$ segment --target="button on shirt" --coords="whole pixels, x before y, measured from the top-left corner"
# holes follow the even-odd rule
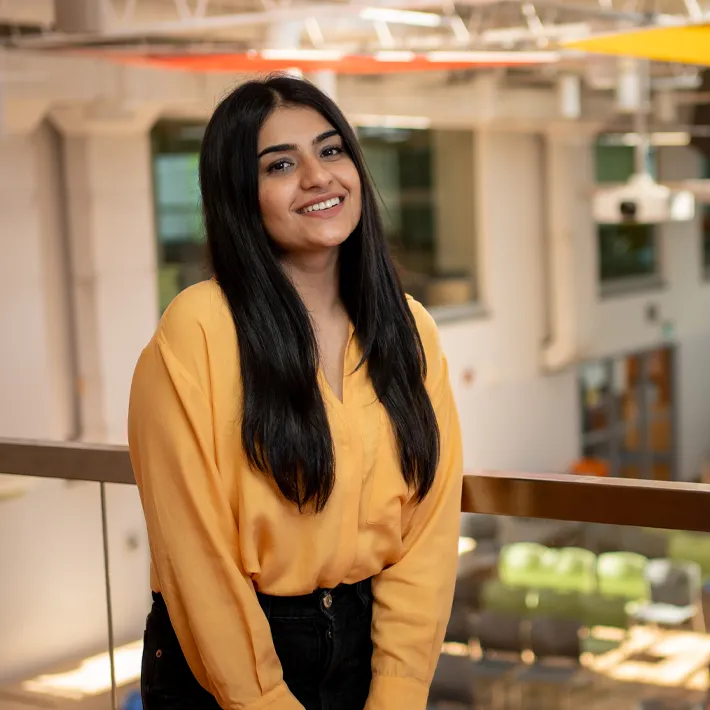
[[[401,474],[396,443],[387,414],[377,399],[364,367],[357,369],[361,354],[356,337],[351,337],[346,353],[343,401],[335,396],[322,373],[318,373],[335,449],[336,479],[331,497],[322,513],[301,513],[281,496],[272,479],[249,468],[241,442],[241,385],[236,333],[228,305],[215,281],[202,282],[181,293],[166,310],[157,331],[138,361],[131,392],[129,420],[130,453],[147,523],[151,552],[151,586],[165,599],[180,645],[197,680],[228,710],[303,710],[284,682],[268,624],[254,592],[293,597],[373,577],[373,677],[366,710],[424,710],[449,615],[456,572],[462,468],[460,430],[435,323],[419,302],[408,300],[427,356],[427,386],[441,431],[441,457],[432,491],[417,505]]]

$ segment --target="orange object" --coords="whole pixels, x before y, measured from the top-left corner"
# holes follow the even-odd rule
[[[540,51],[526,52],[467,51],[433,52],[422,54],[410,52],[382,52],[371,55],[353,55],[315,50],[304,52],[293,51],[292,56],[287,52],[267,51],[252,51],[245,53],[211,53],[197,54],[177,53],[171,54],[147,53],[137,50],[132,52],[102,51],[79,51],[84,56],[94,56],[125,64],[194,72],[265,73],[290,70],[296,68],[308,73],[326,70],[331,70],[338,74],[357,74],[362,75],[432,71],[447,71],[477,68],[549,64],[558,61],[557,53]]]
[[[608,462],[602,459],[589,457],[580,459],[573,464],[570,470],[571,473],[579,475],[584,475],[602,477],[608,477],[610,474],[610,468]]]

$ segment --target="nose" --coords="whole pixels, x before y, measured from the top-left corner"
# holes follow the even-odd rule
[[[325,165],[315,157],[311,157],[302,163],[301,189],[327,188],[332,180],[332,176]]]

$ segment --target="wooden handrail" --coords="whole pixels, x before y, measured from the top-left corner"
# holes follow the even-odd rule
[[[710,532],[710,485],[695,483],[655,481],[632,479],[602,478],[565,474],[536,474],[483,471],[466,474],[464,481],[462,511],[521,517]]]
[[[534,474],[491,471],[481,471],[465,474],[461,511],[519,517],[625,525],[710,532],[710,486],[703,484],[589,477],[565,474]],[[35,477],[123,484],[134,484],[134,479],[126,446],[95,445],[82,443],[9,440],[0,439],[0,473],[14,474]]]

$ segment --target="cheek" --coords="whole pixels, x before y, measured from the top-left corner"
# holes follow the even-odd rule
[[[346,184],[352,200],[352,208],[355,216],[359,221],[362,207],[362,195],[360,178],[355,167],[353,165],[352,170],[348,177]]]
[[[263,222],[266,226],[275,225],[284,219],[284,210],[288,211],[284,206],[284,200],[279,190],[261,185],[259,192],[259,204]]]

